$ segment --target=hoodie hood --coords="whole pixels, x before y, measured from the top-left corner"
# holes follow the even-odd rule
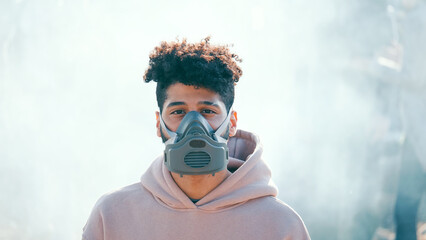
[[[235,136],[230,138],[228,142],[229,154],[229,159],[228,170],[233,173],[227,178],[217,187],[194,204],[176,184],[167,168],[163,162],[163,155],[157,158],[141,178],[141,183],[154,197],[157,201],[166,206],[177,210],[196,209],[207,211],[218,211],[233,207],[252,199],[268,196],[277,196],[277,189],[271,180],[271,171],[262,158],[263,148],[257,136],[249,132],[238,130]]]

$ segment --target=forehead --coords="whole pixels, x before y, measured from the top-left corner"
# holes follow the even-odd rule
[[[169,86],[167,90],[167,97],[164,105],[168,105],[166,103],[175,102],[184,102],[188,104],[195,103],[202,101],[207,101],[218,104],[224,106],[224,104],[221,99],[220,95],[211,90],[201,87],[197,87],[193,86],[185,85],[181,83],[176,83]]]

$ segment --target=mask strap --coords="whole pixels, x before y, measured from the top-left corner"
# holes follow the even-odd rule
[[[220,136],[226,131],[226,130],[230,121],[232,109],[232,105],[231,107],[228,114],[226,118],[215,132],[214,134],[217,140],[223,142],[227,142],[225,141],[227,140]]]
[[[174,143],[175,139],[176,139],[177,135],[176,133],[169,130],[165,124],[161,115],[161,112],[159,115],[161,128],[165,130],[169,136],[170,137],[166,142],[166,143],[171,142],[169,143]]]

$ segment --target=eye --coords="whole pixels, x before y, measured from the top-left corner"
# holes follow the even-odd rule
[[[206,114],[216,114],[216,112],[210,109],[203,109],[201,112],[201,113]]]
[[[185,114],[185,111],[180,109],[178,110],[176,110],[170,113],[173,115],[178,115]]]

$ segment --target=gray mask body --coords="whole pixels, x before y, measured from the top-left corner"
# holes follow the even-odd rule
[[[171,132],[165,125],[160,115],[160,122],[162,129],[166,130],[170,137],[165,143],[164,158],[164,162],[169,171],[177,173],[181,175],[199,175],[210,174],[214,175],[215,173],[226,169],[228,162],[228,153],[227,140],[221,136],[228,132],[228,126],[230,119],[230,113],[218,129],[215,132],[204,117],[196,111],[192,111],[187,113],[181,122],[176,132]]]

